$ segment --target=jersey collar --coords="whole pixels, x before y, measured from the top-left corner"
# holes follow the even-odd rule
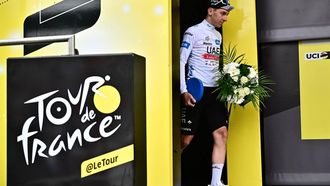
[[[204,26],[211,30],[214,30],[216,28],[206,20],[204,19],[202,23]]]

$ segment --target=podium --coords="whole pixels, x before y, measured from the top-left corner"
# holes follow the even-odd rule
[[[147,186],[146,159],[146,102],[145,69],[145,58],[132,53],[126,54],[104,55],[89,55],[54,57],[24,58],[10,58],[7,62],[7,186],[63,186],[67,185],[94,186],[98,185],[107,186]]]

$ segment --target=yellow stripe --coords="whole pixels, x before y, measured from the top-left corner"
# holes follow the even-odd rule
[[[84,161],[81,165],[81,178],[83,178],[112,168],[123,164],[134,160],[134,147],[133,145],[129,145],[129,146],[110,152],[91,159]]]
[[[251,104],[248,104],[246,108],[242,109],[237,106],[230,119],[229,131],[228,148],[227,158],[228,166],[228,173],[229,185],[234,186],[262,186],[261,153],[260,130],[260,124],[259,111],[256,111]],[[245,53],[247,61],[252,66],[258,66],[257,55],[257,45],[256,22],[256,15],[255,0],[232,0],[231,2],[235,8],[230,14],[228,20],[224,25],[223,35],[224,37],[224,44],[226,47],[230,43],[233,45],[237,45],[237,49],[238,53]]]

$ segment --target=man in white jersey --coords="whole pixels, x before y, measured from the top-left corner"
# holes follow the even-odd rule
[[[220,47],[222,40],[221,34],[214,28],[220,28],[227,19],[229,13],[234,7],[229,4],[229,0],[210,0],[206,17],[202,22],[187,29],[184,35],[180,51],[180,89],[183,103],[181,124],[182,144],[183,149],[189,145],[195,134],[199,124],[206,125],[211,132],[214,140],[212,155],[212,173],[211,186],[225,186],[221,181],[221,176],[226,154],[227,132],[227,110],[223,103],[216,100],[216,94],[212,92],[218,87],[216,82],[219,76],[219,65]],[[195,99],[187,90],[186,80],[192,78],[197,78],[203,82],[204,92],[202,99],[197,103]],[[188,72],[186,73],[186,68]]]

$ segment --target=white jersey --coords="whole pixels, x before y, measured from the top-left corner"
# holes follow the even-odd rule
[[[210,24],[204,19],[202,22],[187,29],[184,35],[180,50],[180,88],[181,94],[187,92],[186,79],[194,77],[200,79],[203,83],[203,87],[216,87],[217,83],[216,82],[220,74],[219,69],[219,65],[220,47],[222,40],[221,34],[216,30],[214,26]],[[188,72],[186,77],[185,71],[185,67],[188,62]]]

